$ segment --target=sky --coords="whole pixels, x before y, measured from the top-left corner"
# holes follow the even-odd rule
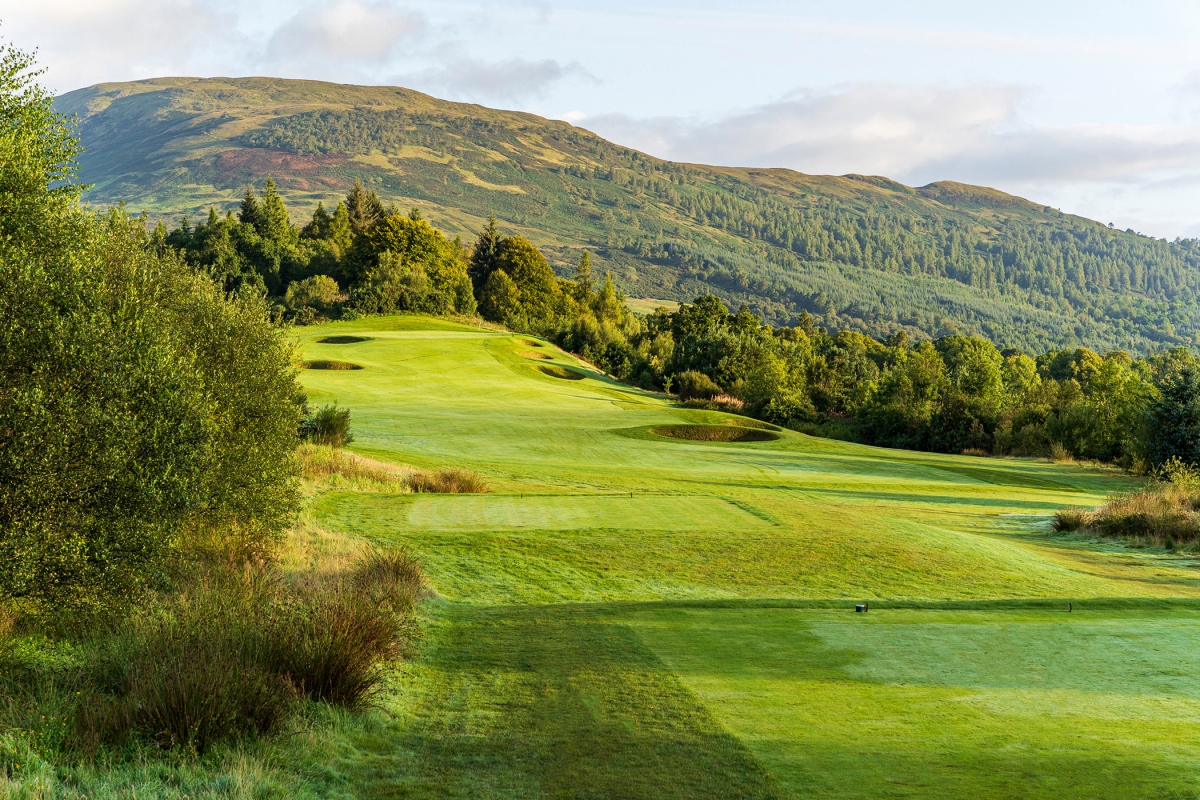
[[[38,53],[46,85],[58,93],[98,83],[164,76],[272,76],[409,87],[444,98],[524,111],[569,121],[615,141],[667,159],[734,166],[787,167],[809,174],[882,174],[916,187],[939,179],[989,185],[1063,210],[1159,237],[1200,236],[1200,46],[1200,1],[1181,1],[969,0],[744,0],[737,2],[654,0],[495,2],[356,0],[0,0],[0,37]]]

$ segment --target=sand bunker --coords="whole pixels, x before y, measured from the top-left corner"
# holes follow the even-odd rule
[[[542,373],[548,376],[566,380],[581,380],[587,377],[583,374],[572,370],[557,366],[549,365],[541,365],[537,367]]]
[[[358,343],[371,340],[369,337],[364,337],[345,335],[327,337],[317,340],[317,343],[326,344],[349,344]]]
[[[300,366],[305,369],[322,370],[360,370],[364,368],[360,365],[349,362],[332,360],[315,360],[311,361],[303,362]]]
[[[695,425],[682,424],[654,427],[650,431],[659,436],[693,441],[714,442],[753,442],[772,441],[780,438],[776,433],[758,428],[739,425]]]

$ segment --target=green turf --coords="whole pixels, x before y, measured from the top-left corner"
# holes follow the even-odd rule
[[[425,640],[388,704],[388,724],[347,743],[341,768],[370,797],[1198,797],[1200,682],[1191,666],[1200,654],[1200,582],[1189,558],[1051,534],[1048,515],[1063,505],[1090,506],[1135,483],[1115,472],[1081,466],[890,451],[784,432],[776,442],[691,441],[654,435],[662,425],[725,425],[733,417],[673,406],[665,397],[620,386],[546,344],[532,349],[528,338],[416,317],[392,317],[298,330],[304,360],[348,359],[364,370],[302,372],[311,399],[352,408],[356,450],[378,458],[425,467],[466,467],[484,474],[494,491],[472,496],[392,495],[334,492],[314,499],[313,514],[323,526],[418,552],[441,599],[431,602]],[[585,380],[567,381],[540,373],[538,363],[586,372]],[[334,334],[371,337],[356,344],[315,344]],[[852,613],[852,598],[876,601],[867,615]]]

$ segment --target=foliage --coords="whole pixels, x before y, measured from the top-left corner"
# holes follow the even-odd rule
[[[351,412],[349,408],[339,408],[336,404],[326,405],[308,413],[300,420],[299,427],[300,438],[311,443],[339,448],[353,441],[353,435],[350,430],[350,422]]]
[[[1200,370],[1196,365],[1190,364],[1177,372],[1164,377],[1158,397],[1150,404],[1146,421],[1146,451],[1149,461],[1156,467],[1178,460],[1188,464],[1200,463]]]
[[[141,225],[116,211],[101,221],[68,210],[47,223],[58,244],[30,252],[13,238],[0,247],[0,448],[0,563],[4,564],[1,592],[47,610],[97,610],[133,599],[164,580],[169,564],[193,542],[237,544],[248,552],[268,546],[290,523],[298,504],[292,455],[299,412],[290,341],[269,322],[262,302],[251,297],[228,298],[169,254],[161,257],[147,248]]]
[[[338,300],[339,290],[337,282],[332,278],[326,275],[315,275],[308,278],[293,282],[288,286],[285,298],[288,306],[292,309],[297,311],[307,308],[319,311],[327,310]]]

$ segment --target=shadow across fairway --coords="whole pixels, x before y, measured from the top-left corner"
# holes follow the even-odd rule
[[[659,800],[694,798],[766,799],[783,797],[775,782],[744,745],[724,730],[629,628],[603,616],[552,606],[476,608],[445,606],[432,625],[409,679],[418,692],[406,720],[394,722],[389,737],[371,737],[355,743],[371,757],[357,760],[357,771],[371,797],[472,797],[617,798]]]

